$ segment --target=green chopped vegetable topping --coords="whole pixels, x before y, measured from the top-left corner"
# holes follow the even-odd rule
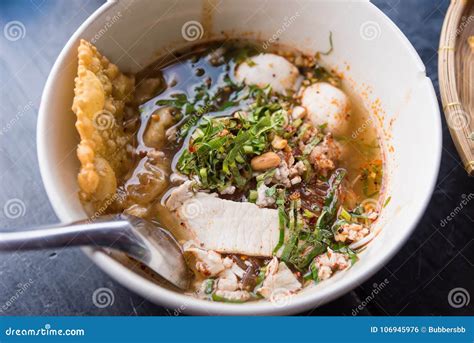
[[[276,202],[278,206],[279,226],[279,240],[273,251],[273,254],[276,254],[284,244],[286,226],[287,222],[287,220],[285,212],[285,190],[279,190],[278,193],[278,197]]]
[[[249,162],[253,156],[259,155],[266,151],[270,144],[270,135],[281,133],[287,114],[278,103],[269,102],[264,105],[259,105],[259,97],[268,98],[267,89],[257,91],[253,89],[254,95],[256,99],[250,110],[245,116],[218,118],[204,116],[190,138],[189,147],[181,152],[176,168],[182,173],[191,177],[197,176],[203,188],[211,190],[221,189],[225,185],[233,185],[242,190],[248,183],[252,177],[252,170]]]
[[[214,279],[208,279],[203,282],[205,282],[204,293],[209,295],[210,294],[213,292],[214,283]]]

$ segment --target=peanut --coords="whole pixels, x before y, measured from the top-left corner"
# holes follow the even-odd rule
[[[283,139],[280,137],[276,135],[275,136],[273,139],[271,145],[272,143],[273,148],[280,150],[285,148],[287,145],[287,140]]]
[[[251,162],[251,166],[253,170],[258,171],[262,171],[277,167],[278,167],[281,161],[280,157],[275,153],[273,152],[268,152],[258,156],[252,158]]]

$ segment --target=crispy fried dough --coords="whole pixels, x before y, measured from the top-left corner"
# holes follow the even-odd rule
[[[125,105],[132,100],[134,88],[134,78],[126,76],[114,64],[110,63],[106,57],[102,56],[94,46],[85,40],[81,40],[78,50],[78,70],[75,82],[75,95],[72,108],[77,117],[76,126],[81,140],[77,149],[77,155],[81,164],[78,180],[81,201],[92,203],[95,209],[107,207],[111,203],[121,179],[130,168],[131,159],[128,153],[132,138],[124,129],[123,116]]]

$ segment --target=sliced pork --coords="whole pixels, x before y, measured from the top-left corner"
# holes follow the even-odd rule
[[[274,257],[267,267],[266,276],[262,285],[257,291],[260,294],[266,298],[274,301],[278,301],[280,297],[285,297],[301,289],[302,285],[284,262],[278,262],[278,258]]]
[[[232,253],[253,256],[271,257],[279,238],[279,229],[278,210],[261,208],[254,204],[245,202],[237,202],[221,199],[213,195],[204,193],[197,193],[192,197],[187,199],[175,209],[175,213],[182,227],[189,231],[195,242],[202,248],[228,254]],[[170,199],[166,205],[169,206]],[[173,201],[171,205],[177,204]]]

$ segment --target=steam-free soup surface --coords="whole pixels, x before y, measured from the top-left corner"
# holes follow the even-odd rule
[[[196,277],[189,294],[214,301],[241,302],[262,299],[273,301],[297,292],[304,287],[322,281],[357,262],[357,248],[370,239],[380,208],[383,167],[382,153],[373,119],[336,73],[322,67],[317,56],[306,56],[295,50],[280,47],[271,52],[262,50],[258,42],[232,41],[200,45],[164,56],[136,75],[134,100],[125,110],[124,122],[127,133],[135,137],[131,170],[119,180],[118,195],[109,207],[109,211],[122,211],[158,222],[173,233],[182,244],[190,266]]]

